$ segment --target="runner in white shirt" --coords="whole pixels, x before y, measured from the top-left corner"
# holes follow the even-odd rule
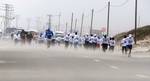
[[[102,43],[102,38],[99,36],[97,39],[97,46],[99,49]]]
[[[68,48],[69,46],[69,44],[70,34],[68,34],[64,37],[65,47]]]
[[[102,47],[104,52],[106,52],[107,48],[108,50],[109,41],[109,37],[108,39],[107,35],[104,35],[103,39],[102,40]]]
[[[74,40],[74,35],[72,34],[70,34],[69,40],[70,46],[72,46],[74,42],[74,41],[73,38]]]
[[[19,41],[21,39],[19,38],[19,34],[14,34],[14,38],[13,39],[16,45]]]
[[[84,43],[84,37],[79,36],[79,46],[82,46]]]
[[[92,33],[91,36],[89,38],[89,47],[91,47],[92,49],[93,45],[94,37]]]
[[[93,42],[92,42],[94,50],[97,46],[97,44],[98,38],[96,34],[95,34],[93,38]]]
[[[75,32],[74,39],[73,38],[74,44],[74,46],[76,49],[79,43],[79,37],[77,33],[78,32]]]
[[[123,53],[127,54],[127,36],[125,35],[123,39],[121,41],[122,50],[122,54],[125,54]]]
[[[114,50],[116,43],[115,39],[112,37],[111,39],[110,37],[109,45],[109,49],[110,51],[114,51]]]
[[[87,33],[84,37],[84,47],[87,48],[89,47],[89,42],[90,38],[88,34]]]
[[[133,34],[129,34],[128,38],[127,39],[127,47],[129,51],[128,57],[131,57],[131,53],[134,43],[134,39],[132,35]]]

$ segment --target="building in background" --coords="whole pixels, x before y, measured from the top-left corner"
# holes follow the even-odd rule
[[[106,28],[104,27],[99,30],[100,29],[93,29],[92,32],[94,34],[101,35],[106,34]]]

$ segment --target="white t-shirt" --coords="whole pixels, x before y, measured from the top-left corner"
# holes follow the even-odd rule
[[[97,40],[97,44],[100,44],[101,46],[102,42],[102,38],[98,38]]]
[[[94,39],[94,37],[92,35],[89,40],[90,43],[93,43]]]
[[[14,35],[14,40],[17,39],[18,39],[18,37],[15,33]]]
[[[77,35],[75,35],[73,41],[74,39],[74,43],[78,43],[79,41],[79,36]]]
[[[90,39],[90,37],[89,36],[85,36],[84,39],[85,41],[89,41]]]
[[[64,40],[68,42],[69,40],[69,36],[67,34],[64,38]]]
[[[79,37],[79,43],[80,45],[84,44],[84,40],[85,42],[84,37]]]
[[[121,42],[122,47],[123,46],[127,46],[127,38],[123,38]]]
[[[133,45],[134,43],[134,38],[132,37],[128,37],[127,40],[127,45]]]
[[[115,40],[110,40],[109,42],[110,46],[115,46],[116,43]]]
[[[74,40],[73,36],[70,36],[69,38],[69,42],[72,43],[73,43],[73,38]]]
[[[93,43],[97,43],[98,39],[99,38],[95,37],[93,39]]]
[[[103,38],[102,41],[103,44],[109,44],[109,38]]]

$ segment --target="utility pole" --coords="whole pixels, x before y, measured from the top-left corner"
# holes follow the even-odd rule
[[[31,19],[29,17],[27,20],[28,28],[27,28],[29,31],[31,24]]]
[[[138,4],[137,0],[135,0],[135,44],[137,44],[137,4]]]
[[[41,28],[41,18],[39,17],[37,17],[36,22],[36,28],[39,32]]]
[[[58,31],[60,31],[60,24],[61,20],[60,22],[61,17],[61,13],[60,12],[58,16],[59,16],[58,28]]]
[[[52,29],[51,28],[51,19],[52,15],[48,15],[48,28]]]
[[[9,5],[7,4],[5,4],[5,16],[4,29],[4,33],[6,33],[6,29],[8,28],[9,21],[8,16],[9,18]]]
[[[77,30],[77,18],[75,21],[75,25],[74,32],[78,31]]]
[[[84,12],[82,15],[81,27],[80,32],[80,36],[82,36],[83,27],[84,17]]]
[[[19,15],[16,15],[16,28],[20,28],[18,26]]]
[[[66,21],[66,25],[65,34],[67,34],[68,28],[68,23]]]
[[[71,22],[71,26],[70,33],[74,32],[73,31],[73,26],[74,14],[72,12]]]
[[[90,32],[90,34],[92,34],[93,26],[93,19],[94,13],[94,9],[92,9],[91,23]]]
[[[110,0],[108,3],[108,9],[107,22],[107,36],[109,36],[109,32],[110,20]]]

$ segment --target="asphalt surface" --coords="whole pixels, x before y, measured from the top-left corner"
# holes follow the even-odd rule
[[[103,53],[99,50],[89,50],[91,49],[86,50],[81,48],[76,49],[70,48],[66,49],[62,47],[52,47],[47,49],[45,45],[39,46],[40,45],[27,46],[21,45],[23,46],[16,46],[12,44],[5,42],[1,43],[0,44],[0,81],[150,81],[150,55],[149,53],[145,53],[133,54],[131,58],[129,58],[125,55],[123,55],[119,52],[111,53],[112,52]]]

